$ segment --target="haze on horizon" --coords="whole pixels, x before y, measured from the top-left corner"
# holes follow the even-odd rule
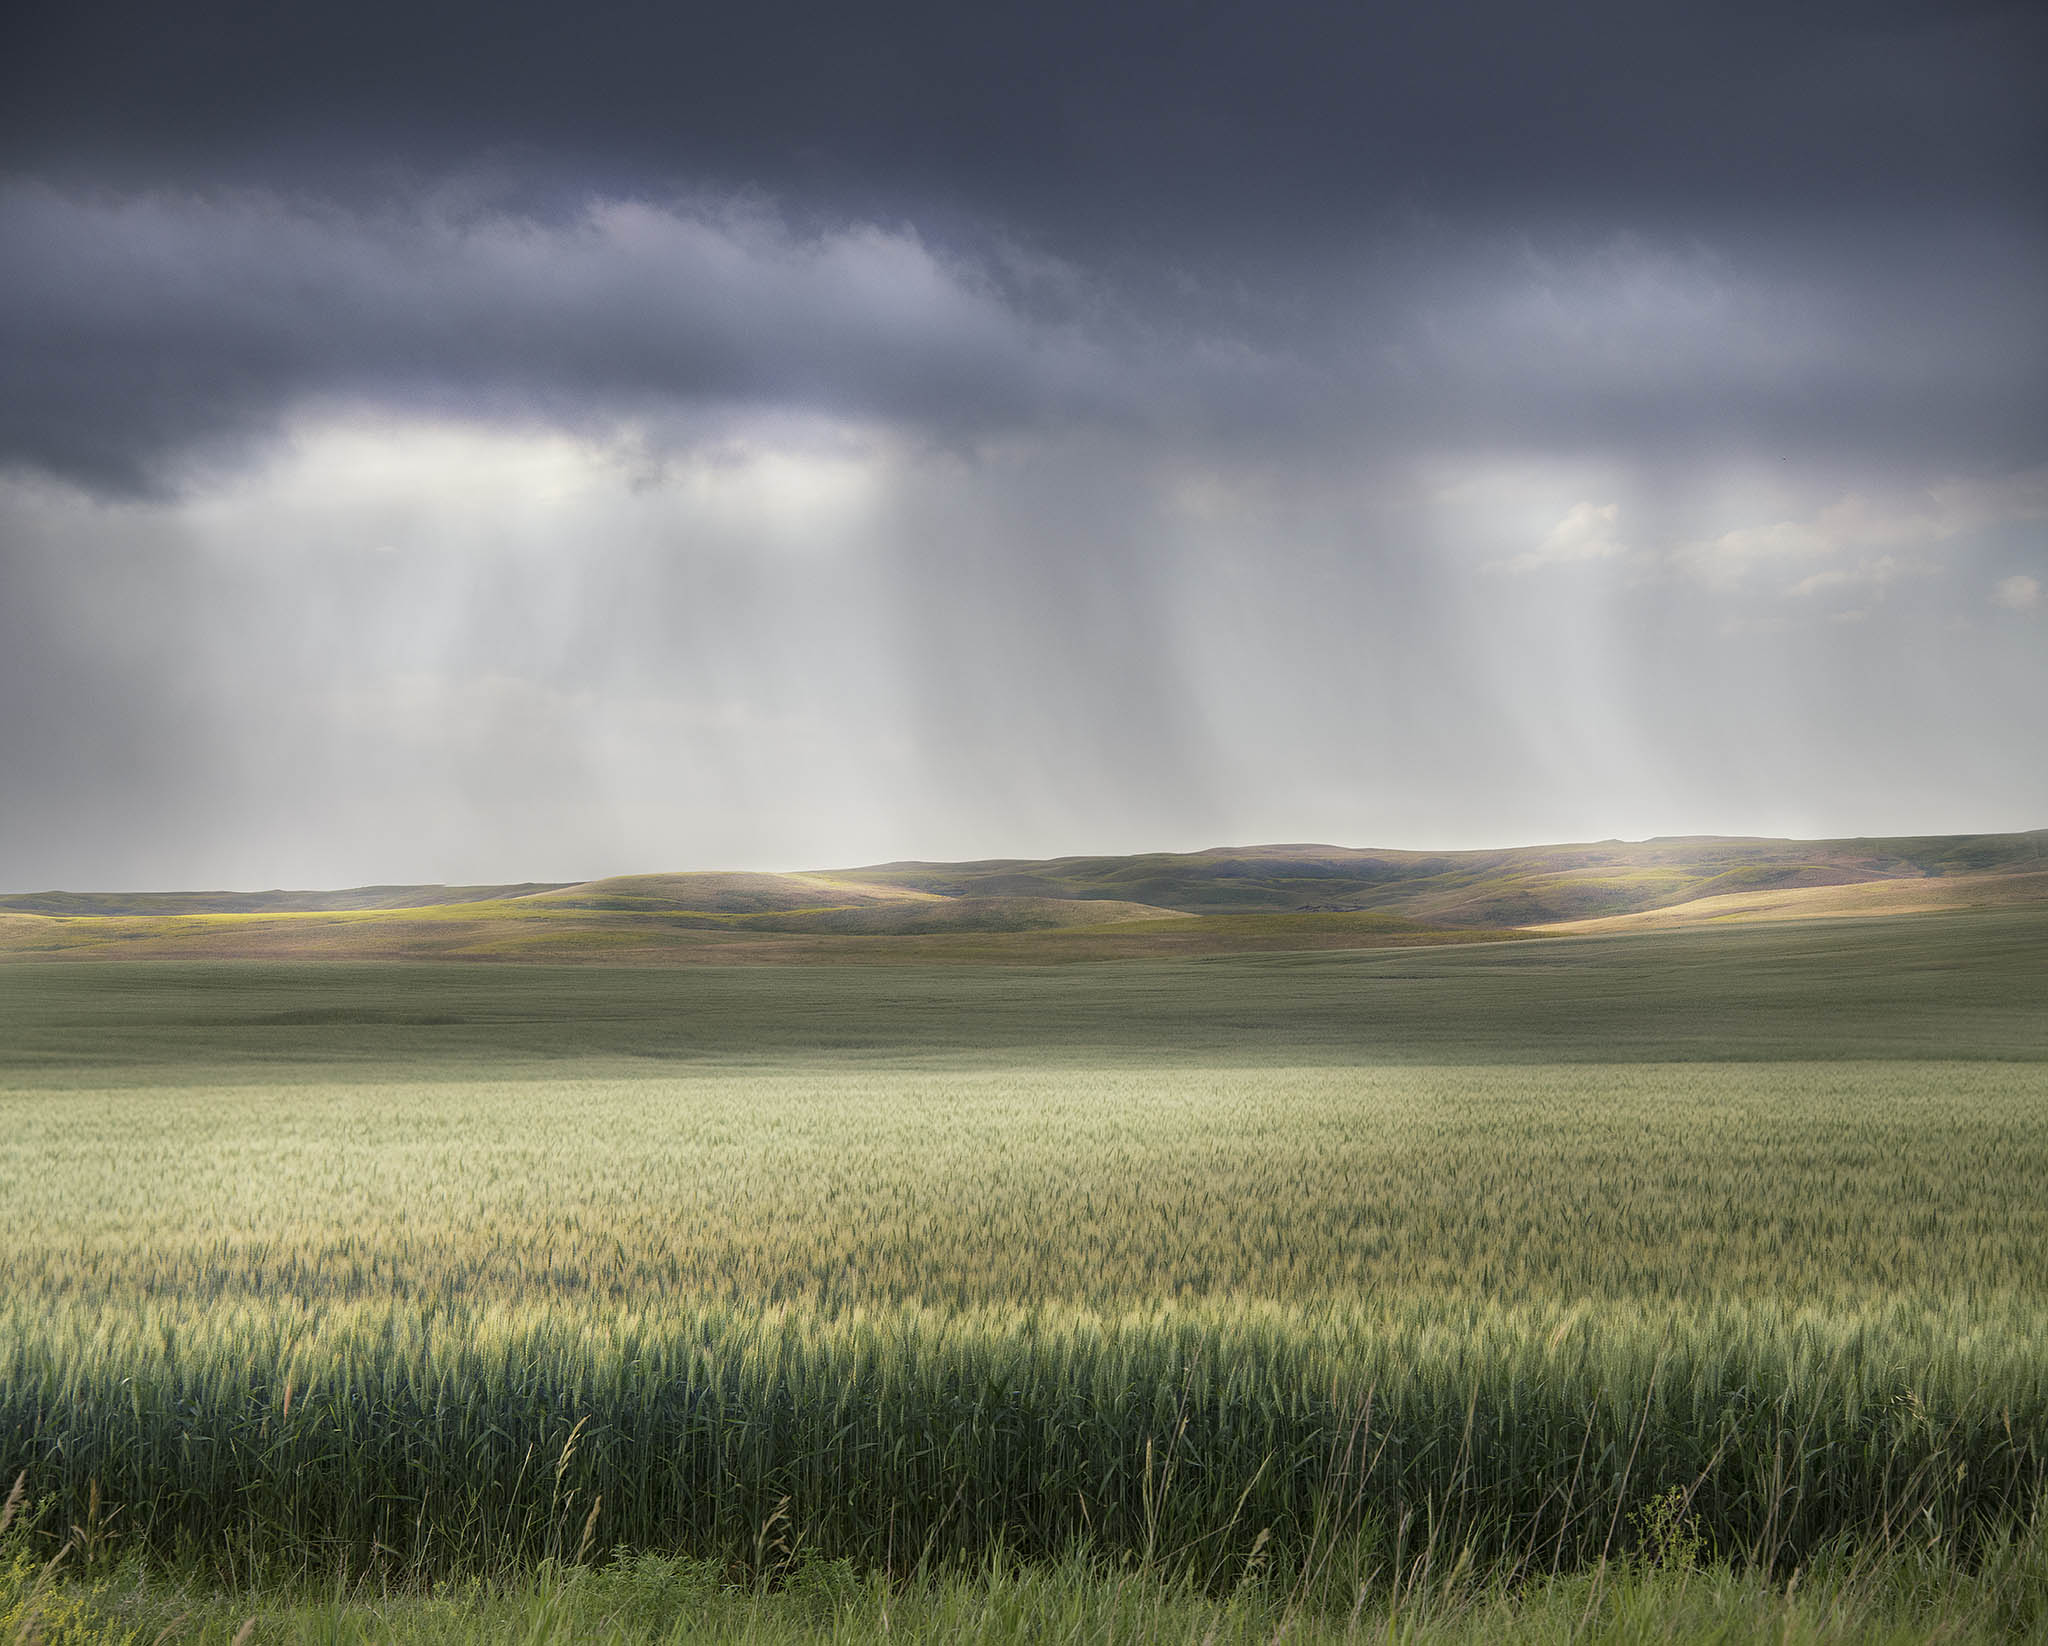
[[[2048,811],[2048,15],[2028,4],[1524,6],[925,6],[366,5],[305,9],[87,0],[16,21],[0,89],[0,890],[575,880],[631,870],[798,867],[1301,841],[1438,848],[1704,833],[1824,836],[2038,829]]]

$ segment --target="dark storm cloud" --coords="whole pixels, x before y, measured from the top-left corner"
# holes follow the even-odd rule
[[[1123,227],[1329,224],[1387,195],[1444,203],[1665,212],[1719,200],[1747,212],[1772,204],[2039,201],[2040,71],[2047,30],[2037,6],[1948,0],[1671,6],[1612,0],[1580,5],[1192,3],[1175,0],[964,7],[949,0],[861,7],[804,0],[737,6],[652,6],[632,1],[276,6],[221,0],[171,7],[126,0],[71,0],[18,12],[0,90],[0,139],[19,167],[265,178],[306,166],[466,164],[488,150],[589,176],[714,179],[833,199],[861,212],[940,202],[1112,236]]]
[[[156,482],[180,451],[258,433],[308,398],[393,400],[460,413],[585,421],[766,403],[893,422],[955,438],[1030,424],[1141,416],[1194,437],[1308,449],[1336,442],[1800,446],[2025,464],[2048,376],[2043,170],[2048,21],[2023,5],[1307,5],[564,7],[557,5],[162,6],[101,2],[30,7],[1,69],[0,457],[131,492]]]
[[[0,278],[0,452],[94,484],[142,490],[165,452],[260,430],[302,399],[328,397],[583,423],[664,406],[774,404],[970,429],[1042,399],[1082,410],[1100,384],[1085,341],[1060,328],[1027,328],[993,291],[930,252],[914,234],[857,227],[798,240],[771,216],[735,207],[676,210],[601,201],[564,223],[408,200],[367,214],[262,195],[77,197],[29,186],[0,193],[0,237],[15,249]]]
[[[2015,466],[2039,460],[2048,342],[2035,294],[2048,269],[2042,241],[2019,234],[1951,229],[1934,252],[1840,238],[1821,248],[1787,239],[1742,256],[1623,234],[1592,243],[1487,230],[1420,232],[1381,258],[1306,266],[1287,287],[1142,295],[1071,267],[996,251],[980,261],[934,249],[914,230],[852,223],[802,233],[762,203],[594,199],[572,216],[543,217],[444,195],[407,195],[368,210],[250,190],[109,195],[19,183],[0,193],[0,456],[120,494],[166,485],[181,459],[262,434],[295,409],[338,402],[603,429],[634,419],[657,444],[700,437],[718,412],[775,407],[892,425],[941,443],[1077,425],[1142,430],[1193,450],[1281,453],[1295,463],[1373,448],[1388,456],[1453,445],[1564,452],[1595,446],[1644,461],[1789,445],[1812,457]],[[1846,287],[1830,258],[1855,252],[1880,266]]]

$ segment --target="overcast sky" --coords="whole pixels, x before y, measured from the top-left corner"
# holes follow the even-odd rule
[[[1318,841],[1440,847],[1697,832],[1838,835],[2048,826],[2048,15],[2035,4],[1068,4],[349,4],[71,0],[16,12],[0,62],[0,889],[314,886]]]

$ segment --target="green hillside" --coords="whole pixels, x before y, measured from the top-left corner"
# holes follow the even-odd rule
[[[1438,853],[1303,844],[1211,849],[1194,853],[948,863],[901,862],[833,872],[835,877],[951,896],[1017,896],[1118,899],[1195,913],[1372,910],[1445,926],[1502,928],[1633,913],[1736,892],[2048,869],[2048,830],[2019,834],[1807,841],[1721,837],[1682,837]]]
[[[410,909],[473,903],[552,892],[565,883],[526,882],[517,884],[453,886],[434,884],[364,886],[339,890],[302,890],[166,892],[83,892],[51,891],[0,895],[0,912],[61,916],[166,916],[200,914],[314,912]]]
[[[1035,963],[1443,944],[1632,924],[1689,924],[1883,917],[2048,903],[2048,830],[2025,834],[1809,842],[1697,837],[1443,853],[1273,844],[1178,854],[944,863],[903,862],[839,871],[650,873],[567,884],[366,887],[334,892],[32,893],[0,898],[0,958],[496,960],[717,964],[902,961]]]

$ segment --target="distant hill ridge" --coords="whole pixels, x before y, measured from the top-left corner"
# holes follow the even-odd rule
[[[374,886],[335,891],[96,893],[50,892],[0,896],[0,954],[11,956],[543,959],[732,963],[842,958],[1056,960],[1440,943],[1738,921],[1916,914],[1973,907],[2048,904],[2048,830],[2016,834],[1807,841],[1708,836],[1444,852],[1281,844],[1133,855],[886,864],[804,873],[701,872],[618,876],[585,882],[465,886]]]
[[[2048,829],[2023,833],[1804,841],[1747,837],[1697,836],[1443,852],[1296,844],[1217,848],[1191,853],[951,863],[898,862],[840,871],[849,879],[956,897],[993,895],[1117,899],[1198,914],[1344,909],[1386,912],[1444,926],[1493,928],[1541,925],[1655,910],[1705,897],[1879,881],[2048,871]]]
[[[513,898],[556,890],[569,883],[527,882],[507,885],[451,886],[434,884],[365,886],[338,890],[301,890],[166,892],[82,892],[54,891],[0,895],[0,911],[58,916],[129,916],[246,913],[323,912],[406,909],[445,906]]]

